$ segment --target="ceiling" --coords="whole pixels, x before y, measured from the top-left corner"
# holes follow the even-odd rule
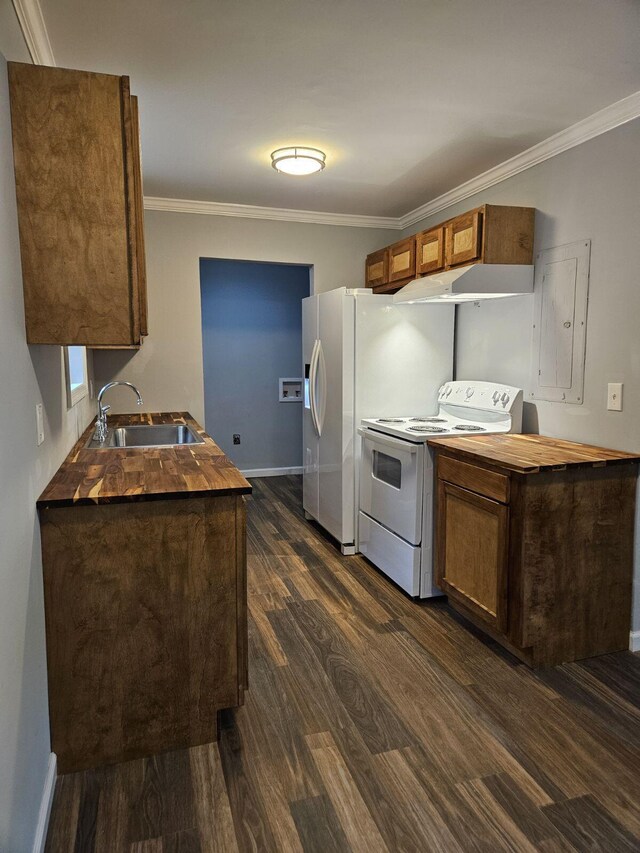
[[[381,216],[399,216],[640,88],[640,4],[635,0],[386,0],[181,0],[40,0],[57,65],[128,75],[140,100],[145,195]],[[316,146],[327,152],[327,170],[305,179],[278,175],[268,165],[271,150],[294,143]]]

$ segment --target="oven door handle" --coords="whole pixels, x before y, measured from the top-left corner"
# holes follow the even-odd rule
[[[397,439],[379,432],[360,427],[357,431],[360,436],[373,442],[404,451],[413,455],[418,453],[423,444],[414,444],[407,440]]]

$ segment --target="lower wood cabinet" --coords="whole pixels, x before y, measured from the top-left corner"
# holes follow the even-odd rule
[[[555,469],[533,468],[530,473],[502,470],[492,462],[471,462],[467,454],[433,443],[436,448],[437,501],[436,518],[436,583],[449,597],[450,604],[531,666],[549,666],[628,648],[632,589],[635,500],[638,465],[629,454],[629,462],[564,465],[559,453]],[[455,440],[449,443],[465,444],[473,439]]]
[[[242,704],[247,682],[247,644],[245,504],[239,495],[40,508],[44,580],[51,743],[61,774],[210,742],[217,738],[217,711]]]

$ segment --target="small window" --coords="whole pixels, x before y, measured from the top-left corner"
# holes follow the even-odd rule
[[[71,408],[87,395],[89,390],[88,385],[88,377],[86,348],[81,346],[69,346],[64,348],[65,354],[65,360],[67,391],[67,400],[68,408]]]

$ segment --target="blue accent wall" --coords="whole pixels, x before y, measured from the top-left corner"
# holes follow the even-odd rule
[[[301,299],[310,294],[310,269],[306,266],[209,259],[200,259],[200,268],[204,372],[205,428],[240,470],[302,466],[302,403],[279,403],[279,377],[300,377],[302,357]],[[233,433],[241,434],[241,445],[233,445]]]

